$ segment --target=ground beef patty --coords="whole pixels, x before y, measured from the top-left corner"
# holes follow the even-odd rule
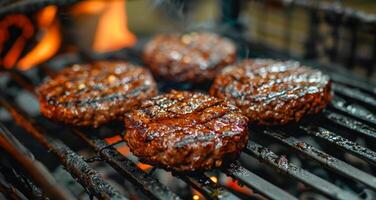
[[[80,126],[86,126],[90,125],[97,127],[102,124],[117,119],[122,119],[124,114],[143,100],[151,97],[157,95],[157,89],[156,84],[151,74],[147,69],[124,62],[116,62],[100,61],[92,64],[80,65],[76,64],[59,72],[56,76],[39,87],[38,91],[40,95],[39,97],[41,113],[48,118],[63,122],[69,124]]]
[[[177,34],[163,35],[158,35],[147,44],[144,50],[144,61],[151,69],[155,75],[174,82],[200,82],[213,79],[217,73],[225,66],[235,61],[236,57],[236,49],[234,44],[229,40],[213,33],[189,33],[181,35]]]
[[[221,74],[217,76],[210,90],[210,94],[217,97],[226,99],[237,105],[248,117],[251,123],[262,125],[280,125],[295,121],[299,121],[304,115],[318,113],[324,108],[331,99],[331,84],[328,76],[319,71],[303,66],[299,62],[293,61],[279,61],[268,59],[256,59],[254,60],[245,60],[239,63],[224,69]]]
[[[125,123],[127,131],[124,137],[133,153],[147,163],[154,164],[170,169],[181,171],[206,170],[215,167],[219,167],[231,161],[236,158],[247,143],[248,135],[247,128],[248,120],[237,107],[225,101],[201,93],[173,91],[172,92],[155,97],[147,101],[143,102],[139,109],[126,114]]]

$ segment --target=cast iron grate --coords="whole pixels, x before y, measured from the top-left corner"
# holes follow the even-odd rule
[[[375,170],[366,172],[298,138],[295,133],[314,137],[334,148],[357,157],[368,163],[371,167],[375,166],[376,152],[365,145],[358,144],[342,134],[343,130],[347,134],[373,141],[376,137],[376,117],[374,112],[376,97],[373,86],[365,84],[359,87],[344,79],[349,78],[335,73],[333,77],[335,97],[327,109],[314,119],[309,119],[297,125],[270,128],[260,127],[251,127],[251,134],[270,139],[290,149],[292,153],[300,155],[309,160],[316,163],[339,176],[347,178],[371,190],[376,191],[376,178],[373,174]],[[114,145],[125,144],[122,140],[109,145],[104,138],[94,134],[95,130],[81,129],[68,127],[70,134],[77,136],[89,148],[96,153],[95,157],[86,159],[79,155],[47,130],[38,119],[25,112],[20,106],[13,101],[14,96],[11,92],[1,89],[0,105],[11,114],[15,122],[37,140],[48,151],[57,157],[60,162],[76,181],[84,187],[88,194],[99,199],[128,199],[103,179],[103,177],[87,162],[100,161],[106,162],[120,175],[135,185],[146,196],[152,199],[180,199],[181,197],[148,173],[137,166],[134,162],[117,151]],[[341,187],[309,170],[290,162],[285,156],[279,155],[257,140],[251,140],[244,151],[245,155],[258,159],[262,165],[269,167],[280,174],[303,184],[316,192],[332,199],[357,199],[362,197],[357,194]],[[31,178],[27,182],[33,185],[35,189],[30,190],[28,198],[36,198],[36,195],[62,199],[68,199],[73,195],[62,186],[53,184],[53,180],[43,182],[43,178],[52,176],[43,164],[35,160],[29,150],[20,146],[20,141],[0,122],[1,143],[3,147],[10,155],[15,156],[18,164],[25,168]],[[243,185],[250,188],[262,196],[272,199],[298,199],[274,183],[255,172],[242,162],[237,161],[225,169],[219,169],[218,173],[224,174],[236,180]],[[181,174],[173,172],[172,174],[197,190],[208,199],[240,199],[244,197],[220,184],[213,182],[206,173]],[[10,71],[6,73],[21,89],[31,92],[36,98],[35,89],[36,85],[40,83],[40,78],[33,79],[17,71]],[[25,199],[22,188],[18,188],[7,182],[5,178],[0,176],[0,190],[9,196],[15,196],[19,199]],[[204,90],[207,88],[193,87],[185,85],[162,83],[161,90],[167,90],[173,87]],[[46,66],[42,66],[37,69],[37,75],[42,77],[54,74],[54,70]],[[67,57],[61,56],[56,58],[53,64],[60,63],[59,66],[65,66],[67,62],[78,62]],[[139,63],[137,52],[126,52]],[[115,55],[123,55],[123,51]],[[113,56],[109,58],[120,58]]]

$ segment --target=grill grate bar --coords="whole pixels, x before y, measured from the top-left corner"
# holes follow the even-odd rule
[[[146,173],[141,169],[135,165],[132,161],[127,158],[119,153],[116,149],[112,147],[108,147],[108,144],[102,140],[98,139],[93,140],[89,138],[86,134],[81,131],[77,129],[73,129],[73,132],[95,151],[100,157],[108,163],[118,172],[122,175],[126,177],[135,184],[139,186],[148,194],[156,199],[180,199],[176,194],[171,191],[165,186],[161,184],[158,180],[152,177]]]
[[[49,199],[42,191],[39,187],[34,184],[31,180],[17,172],[13,166],[11,164],[10,166],[0,165],[0,170],[5,179],[15,186],[15,187],[19,188],[28,199],[42,199],[46,200]]]
[[[254,156],[262,162],[270,165],[278,170],[287,174],[299,181],[304,183],[310,186],[320,192],[326,195],[336,199],[357,199],[357,197],[350,193],[341,189],[335,185],[307,171],[289,162],[286,157],[277,155],[273,152],[267,148],[260,145],[252,141],[249,141],[247,147],[245,151],[250,155]]]
[[[370,106],[376,107],[376,99],[370,95],[363,92],[358,89],[354,89],[340,84],[333,83],[333,90],[337,93],[343,96],[345,96],[363,103],[367,105],[372,105]]]
[[[13,117],[16,123],[26,130],[28,132],[40,143],[49,151],[53,153],[58,157],[61,162],[70,173],[83,187],[87,189],[90,195],[93,195],[101,199],[128,199],[124,197],[110,185],[106,182],[103,179],[99,173],[93,169],[84,161],[82,157],[78,155],[68,147],[59,140],[54,139],[43,133],[35,127],[35,124],[31,118],[28,118],[26,113],[22,113],[16,106],[3,99],[1,99],[0,103]]]
[[[20,164],[25,171],[43,188],[45,189],[48,194],[56,199],[71,199],[73,195],[63,188],[55,185],[55,181],[49,171],[47,171],[45,167],[39,163],[39,161],[33,159],[24,154],[23,150],[18,149],[14,142],[15,139],[9,139],[8,135],[3,129],[0,133],[0,147],[5,150],[5,152],[19,164]],[[0,125],[3,126],[3,124]]]
[[[268,129],[267,130],[263,130],[263,134],[267,135],[288,146],[300,153],[311,159],[315,160],[323,165],[328,168],[333,170],[334,172],[338,172],[341,174],[353,179],[366,185],[375,190],[376,190],[376,178],[371,175],[360,170],[340,160],[325,153],[306,143],[279,131],[272,131]]]
[[[373,86],[362,81],[357,80],[352,77],[350,78],[340,74],[339,75],[337,71],[330,73],[330,77],[333,81],[344,85],[348,85],[352,87],[355,87],[372,94],[376,95],[376,90]]]
[[[223,199],[230,200],[235,200],[239,199],[239,198],[219,185],[213,182],[210,178],[203,174],[195,174],[193,175],[187,175],[189,176],[183,175],[179,175],[180,178],[191,185],[208,199],[212,199],[225,200]]]
[[[98,140],[92,141],[86,136],[87,135],[74,127],[73,132],[82,139],[90,146],[96,151],[98,152],[102,159],[106,160],[113,168],[119,172],[124,176],[129,177],[128,175],[135,176],[136,171],[140,170],[138,176],[133,177],[137,180],[136,184],[141,184],[141,185],[145,191],[153,196],[157,199],[180,199],[180,198],[157,180],[148,175],[136,166],[135,166],[133,162],[123,156],[117,151],[113,148],[107,148],[108,144],[102,140]],[[23,76],[19,72],[15,71],[11,73],[13,78],[17,81],[17,83],[35,96],[36,96],[35,88],[31,82],[27,80],[27,78]],[[53,74],[56,73],[47,68],[42,68],[49,74]],[[230,198],[234,196],[231,194],[226,195]],[[124,167],[129,166],[129,169],[125,170]],[[222,199],[225,199],[225,194]],[[209,190],[209,184],[207,187]]]
[[[303,125],[299,127],[304,130],[308,134],[316,136],[324,140],[333,144],[335,144],[345,150],[361,158],[370,162],[371,164],[376,165],[376,152],[375,152],[356,143],[336,134],[324,128],[311,125],[303,126]]]
[[[45,200],[49,199],[42,191],[39,187],[38,187],[29,179],[16,172],[13,168],[12,171],[10,174],[10,177],[11,175],[13,179],[17,179],[17,180],[22,186],[22,191],[25,191],[29,193],[29,194],[28,198],[37,199],[45,199]]]
[[[374,114],[363,107],[357,104],[353,104],[348,102],[344,99],[337,96],[335,96],[332,100],[330,105],[336,109],[345,113],[356,118],[366,122],[375,126],[376,126],[376,117]]]
[[[7,199],[16,200],[27,200],[27,198],[15,187],[10,183],[9,183],[5,180],[4,179],[2,174],[0,172],[0,193],[2,193]]]
[[[35,87],[32,81],[26,76],[18,71],[14,70],[11,70],[9,74],[14,81],[18,84],[25,90],[31,93],[32,94],[36,95]]]
[[[124,176],[131,179],[134,183],[141,186],[146,192],[152,196],[157,199],[181,199],[176,194],[171,191],[165,186],[160,183],[157,179],[155,179],[136,166],[132,161],[120,154],[117,150],[112,147],[108,147],[107,143],[100,139],[92,140],[84,133],[77,129],[73,129],[73,132],[78,136],[96,151],[100,157],[106,161],[116,170]],[[183,179],[205,195],[207,198],[214,199],[236,199],[238,198],[220,186],[211,181],[207,176],[203,175],[199,176],[198,174],[199,179],[195,176],[189,176],[179,175],[179,178]]]
[[[297,198],[288,193],[271,183],[265,180],[257,175],[246,169],[237,163],[232,163],[228,169],[224,170],[224,174],[225,173],[229,176],[234,178],[238,180],[243,184],[255,190],[261,194],[271,199],[297,199]]]
[[[37,199],[45,199],[47,198],[40,189],[40,188],[36,186],[33,182],[24,176],[20,174],[12,167],[0,166],[0,170],[3,174],[5,178],[5,179],[12,180],[14,185],[19,186],[17,187],[22,188],[22,191],[26,191],[25,195],[29,198]],[[14,146],[27,158],[28,158],[36,163],[34,155],[17,139],[17,138],[13,136],[11,132],[0,122],[0,130],[3,135],[10,141],[11,141]],[[42,164],[43,163],[38,162],[41,168],[47,169],[47,167]],[[46,173],[50,173],[47,170]]]
[[[262,161],[266,161],[266,163],[296,179],[312,187],[326,195],[338,199],[356,199],[357,197],[350,193],[342,190],[333,184],[307,171],[289,163],[285,157],[280,157],[261,145],[250,141],[247,147],[246,152]],[[86,143],[94,149],[102,159],[109,163],[113,168],[126,177],[132,176],[130,179],[140,186],[143,186],[146,193],[154,195],[153,197],[159,199],[164,199],[161,197],[166,197],[164,192],[170,193],[170,191],[159,191],[155,192],[156,188],[146,188],[151,180],[140,180],[142,174],[146,174],[146,179],[154,179],[140,169],[131,161],[122,155],[113,147],[103,148],[109,145],[100,139],[91,139],[83,133],[87,138]],[[253,188],[271,199],[279,199],[283,197],[290,199],[296,199],[293,196],[239,165],[240,164],[232,164],[232,169],[226,170],[225,173],[230,176],[237,179],[241,182],[249,187]],[[333,100],[331,104],[333,108],[370,124],[376,125],[376,119],[375,115],[366,109],[358,105],[350,103],[340,97],[336,96]],[[373,128],[351,119],[352,124],[345,123],[342,119],[346,119],[346,117],[338,114],[330,118],[326,115],[330,121],[368,136],[375,138],[375,136],[372,132],[353,130],[362,127],[366,130],[371,130]],[[307,152],[294,147],[299,151],[320,162],[328,165],[328,167],[350,177],[357,173],[365,173],[337,159],[338,166],[329,166],[324,160],[320,160]],[[334,87],[336,92],[342,96],[349,97],[367,105],[374,106],[373,103],[374,98],[365,93],[358,91],[361,95],[355,96],[351,94],[353,89],[340,85],[338,88]],[[215,193],[216,188],[215,184],[204,185],[195,176],[179,176],[184,180],[194,186],[206,196],[212,198],[219,198],[219,196],[213,197],[211,194]],[[355,150],[347,149],[349,141],[333,133],[331,136],[339,137],[346,140],[342,145],[338,144],[337,145],[355,154],[358,152],[359,156],[375,164],[374,152],[366,148],[366,153],[358,145]],[[362,177],[356,176],[357,180],[373,188],[371,184],[373,180],[366,180]],[[33,87],[28,87],[26,83],[21,83],[22,88],[34,93],[35,91]],[[321,138],[330,142],[335,143],[322,135]],[[297,140],[286,144],[291,147],[294,142],[301,142]],[[326,154],[316,149],[317,156],[321,153]],[[135,169],[140,171],[138,175],[135,175]],[[287,142],[279,138],[278,140],[284,143]],[[372,153],[367,159],[367,153]],[[212,180],[205,176],[201,178]],[[166,187],[158,182],[160,187]],[[343,171],[334,167],[341,167]],[[178,198],[172,191],[171,194]],[[112,155],[117,153],[119,157]],[[356,169],[356,173],[350,171]],[[131,168],[129,163],[134,164]],[[338,116],[343,116],[339,120]],[[312,133],[310,133],[316,136],[321,137]],[[124,162],[128,163],[128,165],[123,163]],[[232,196],[232,193],[227,193]],[[343,89],[347,91],[340,91]],[[14,79],[18,82],[21,81]],[[73,132],[77,134],[75,130]]]
[[[330,121],[343,127],[347,128],[351,130],[359,133],[363,135],[371,138],[376,139],[376,129],[369,126],[353,119],[345,116],[341,114],[333,112],[329,112],[325,110],[324,109],[323,114],[329,121]]]

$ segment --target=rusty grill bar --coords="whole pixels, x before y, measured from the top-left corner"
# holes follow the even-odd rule
[[[0,180],[0,192],[4,194],[5,194],[6,197],[10,199],[26,199],[22,193],[16,188],[12,185],[8,183],[1,177]],[[2,173],[1,176],[3,176]]]
[[[339,147],[367,161],[372,164],[375,164],[376,158],[376,152],[375,152],[356,143],[342,137],[321,127],[316,127],[311,125],[309,126],[301,126],[301,129],[305,130],[306,132],[307,133],[315,136]]]
[[[122,175],[130,179],[133,183],[138,185],[148,194],[152,196],[157,199],[179,199],[177,195],[171,192],[167,187],[163,185],[156,179],[152,177],[145,172],[139,168],[130,160],[122,155],[113,147],[108,145],[105,141],[98,139],[93,140],[89,138],[86,134],[77,129],[74,129],[73,132],[79,137],[98,154],[100,158],[101,158],[107,162]]]
[[[10,168],[2,166],[1,165],[0,169],[3,173],[2,172],[3,177],[7,180],[12,179],[14,180],[9,184],[14,185],[22,191],[23,191],[24,196],[25,196],[29,199],[48,199],[48,197],[42,191],[39,187],[34,184],[31,180],[24,176],[18,173],[14,168]]]
[[[357,133],[373,139],[376,139],[376,129],[372,128],[372,127],[365,124],[349,117],[347,117],[338,113],[334,112],[330,112],[324,111],[323,114],[327,120],[328,119],[331,122],[340,126],[347,128],[347,129],[356,131]]]
[[[360,182],[372,188],[372,189],[376,189],[376,178],[370,178],[370,175],[350,165],[323,152],[308,144],[293,137],[289,137],[284,133],[280,131],[264,130],[263,129],[263,133],[267,135],[288,146],[298,152],[305,155],[308,158],[314,160],[321,163],[326,167],[351,178]]]
[[[238,180],[245,185],[258,191],[262,194],[271,199],[280,199],[278,198],[287,199],[297,199],[271,183],[265,180],[259,176],[250,171],[236,163],[232,163],[234,164],[231,164],[229,169],[227,169],[225,173],[230,176]]]
[[[26,117],[27,115],[14,106],[12,103],[6,101],[2,98],[0,98],[0,104],[6,109],[10,112],[14,120],[44,146],[46,150],[50,151],[58,157],[60,161],[64,166],[67,171],[71,173],[74,178],[86,189],[87,189],[90,195],[93,195],[101,199],[128,199],[121,196],[119,192],[103,180],[96,170],[92,169],[84,160],[81,156],[77,154],[73,151],[61,141],[53,138],[41,132],[36,123],[33,123],[33,119]],[[18,158],[19,156],[11,155]],[[64,199],[70,199],[68,198],[61,198]]]

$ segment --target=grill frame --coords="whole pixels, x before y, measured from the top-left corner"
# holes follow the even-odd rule
[[[0,5],[1,6],[0,11],[0,17],[2,17],[9,14],[18,13],[32,13],[42,8],[49,5],[55,5],[61,7],[67,6],[71,5],[80,1],[81,0],[20,0],[16,1],[9,0],[2,2]]]

